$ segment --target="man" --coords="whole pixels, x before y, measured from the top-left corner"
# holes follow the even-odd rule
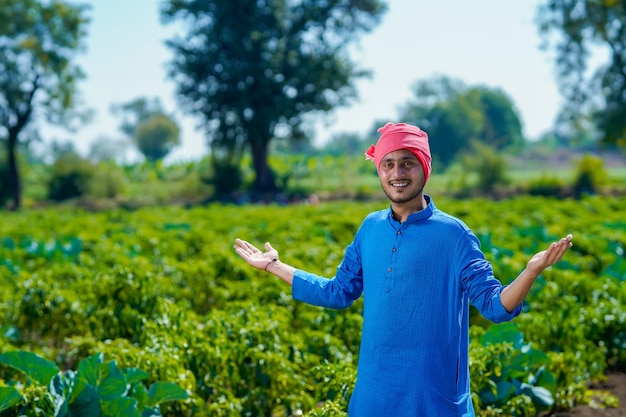
[[[509,321],[521,312],[521,304],[538,275],[546,268],[558,262],[571,244],[572,236],[568,235],[532,257],[523,272],[506,288],[494,277],[491,264],[485,259],[475,235],[462,221],[437,209],[431,197],[423,193],[431,171],[431,159],[427,134],[414,125],[388,123],[379,129],[380,137],[376,145],[367,150],[366,156],[375,162],[382,187],[390,202],[390,208],[369,214],[363,222],[346,252],[334,278],[329,280],[294,268],[280,261],[278,252],[267,242],[264,252],[238,238],[234,247],[237,253],[253,267],[272,273],[291,285],[293,298],[318,306],[342,309],[364,294],[364,316],[356,384],[349,405],[349,416],[354,417],[372,417],[393,416],[422,417],[474,416],[470,392],[468,357],[469,301],[492,322]]]

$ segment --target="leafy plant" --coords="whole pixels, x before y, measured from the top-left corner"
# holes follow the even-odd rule
[[[528,397],[530,401],[516,404],[526,404],[524,415],[533,415],[538,411],[544,411],[554,406],[554,393],[556,389],[556,381],[554,377],[546,367],[550,362],[550,358],[542,351],[532,348],[529,343],[525,343],[523,334],[514,323],[505,323],[491,326],[474,344],[479,343],[481,347],[474,350],[472,354],[481,353],[480,363],[481,371],[473,373],[475,383],[482,379],[479,384],[481,388],[475,390],[479,409],[497,408],[505,410],[504,415],[518,415],[507,411],[507,407],[512,407],[515,397],[524,396]],[[471,363],[477,365],[476,356]]]
[[[79,363],[77,372],[71,371],[61,372],[55,364],[34,353],[25,351],[12,351],[0,355],[0,363],[18,371],[26,377],[25,384],[18,379],[9,381],[10,385],[6,387],[0,387],[0,415],[5,416],[17,414],[22,415],[28,409],[48,410],[41,414],[31,414],[58,417],[156,417],[161,416],[160,403],[183,400],[188,398],[188,393],[175,383],[159,381],[155,382],[147,389],[141,382],[149,377],[146,372],[136,368],[119,369],[115,361],[105,362],[102,354],[96,354],[84,359]],[[34,386],[45,390],[34,397],[30,388]]]

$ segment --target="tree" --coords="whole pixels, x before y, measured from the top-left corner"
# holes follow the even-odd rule
[[[626,146],[626,2],[617,0],[609,1],[569,0],[547,0],[538,10],[537,19],[540,30],[547,41],[557,39],[555,43],[558,80],[562,93],[566,99],[560,118],[575,128],[589,118],[600,128],[602,142]],[[605,48],[608,52],[608,62],[602,65],[587,79],[589,57],[600,48]],[[553,37],[554,32],[562,36]]]
[[[150,101],[145,98],[139,98],[120,106],[112,106],[113,113],[122,117],[122,122],[120,126],[120,130],[131,138],[133,142],[148,161],[154,162],[162,159],[176,146],[180,143],[180,130],[176,122],[173,117],[166,114],[163,110],[159,99],[154,99]]]
[[[172,39],[166,43],[175,53],[169,71],[178,85],[178,94],[184,108],[203,117],[214,156],[229,161],[239,161],[247,148],[251,153],[255,176],[253,188],[256,192],[273,192],[277,190],[273,173],[267,162],[269,142],[276,136],[299,134],[304,115],[318,111],[327,112],[338,106],[345,105],[357,96],[354,80],[369,74],[349,58],[347,47],[360,33],[372,30],[384,13],[386,6],[381,0],[331,0],[322,2],[274,0],[170,0],[163,4],[162,15],[165,22],[183,20],[189,29],[185,36]]]
[[[80,49],[88,20],[85,14],[88,6],[71,4],[58,0],[44,2],[36,0],[0,0],[0,139],[6,145],[8,170],[7,174],[13,209],[21,207],[21,183],[16,154],[17,147],[21,134],[27,125],[38,116],[43,116],[51,123],[65,125],[75,113],[70,113],[76,99],[76,85],[82,74],[80,68],[71,61]]]
[[[365,139],[358,134],[353,132],[344,132],[332,136],[329,141],[322,146],[319,153],[326,155],[338,156],[347,155],[363,155],[369,146],[371,141],[370,137]]]
[[[419,81],[414,86],[415,99],[406,104],[401,111],[401,120],[416,124],[429,133],[431,151],[434,160],[445,168],[449,166],[459,154],[460,151],[469,149],[472,140],[478,140],[496,149],[501,149],[523,143],[522,126],[512,101],[504,92],[499,89],[482,86],[469,87],[459,80],[443,76]]]

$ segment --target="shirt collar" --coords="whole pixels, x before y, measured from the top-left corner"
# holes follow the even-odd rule
[[[417,212],[410,214],[407,219],[403,224],[406,223],[410,224],[425,220],[431,217],[436,209],[433,199],[428,195],[425,194],[424,197],[428,205],[423,209]],[[399,223],[393,216],[393,212],[391,206],[389,208],[388,217],[391,222]]]

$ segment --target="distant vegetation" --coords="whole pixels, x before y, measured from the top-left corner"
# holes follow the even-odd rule
[[[374,166],[362,156],[367,141],[333,141],[325,147],[304,149],[308,153],[299,153],[277,147],[268,161],[275,174],[279,192],[266,195],[251,193],[254,175],[250,159],[245,158],[239,167],[216,166],[208,156],[195,161],[166,164],[161,161],[121,164],[111,160],[99,160],[82,157],[71,149],[58,149],[50,161],[32,156],[22,162],[26,207],[55,204],[72,205],[94,208],[121,207],[134,208],[150,205],[176,204],[195,205],[213,201],[248,202],[275,202],[284,203],[302,201],[313,195],[315,199],[328,200],[346,199],[359,200],[384,199]],[[456,197],[476,197],[499,198],[523,194],[562,197],[576,197],[586,194],[626,194],[626,157],[618,151],[611,152],[581,147],[573,152],[571,147],[554,146],[544,142],[530,144],[520,151],[497,151],[480,144],[462,153],[456,161],[444,170],[435,161],[434,172],[427,187],[428,193]],[[6,204],[8,196],[0,181],[0,202]]]

